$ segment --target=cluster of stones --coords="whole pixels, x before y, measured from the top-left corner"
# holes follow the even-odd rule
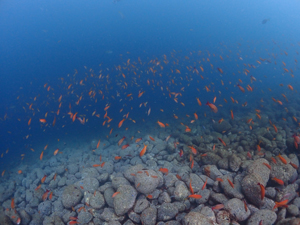
[[[23,173],[18,175],[10,174],[0,187],[0,201],[2,205],[0,212],[0,225],[16,224],[16,219],[21,218],[22,224],[31,225],[39,224],[50,225],[67,224],[71,217],[76,217],[78,224],[96,225],[101,224],[142,224],[147,225],[162,224],[238,224],[242,223],[257,224],[261,221],[265,224],[272,224],[277,221],[281,224],[296,224],[300,222],[299,216],[300,200],[297,193],[300,181],[297,170],[292,166],[290,162],[298,166],[299,162],[295,154],[283,155],[287,162],[286,165],[276,157],[276,163],[270,159],[281,151],[279,147],[288,145],[292,140],[286,140],[286,131],[280,128],[277,134],[256,128],[253,133],[245,132],[239,135],[239,129],[224,121],[220,124],[216,123],[212,125],[213,133],[207,129],[200,135],[196,135],[194,130],[189,134],[179,131],[174,131],[168,143],[164,139],[171,130],[160,133],[153,143],[148,136],[143,137],[144,144],[147,144],[147,153],[142,157],[138,157],[142,146],[131,145],[122,151],[116,143],[118,138],[102,142],[102,146],[94,151],[97,141],[93,141],[91,145],[85,149],[65,148],[62,154],[40,162],[33,169],[24,166]],[[275,203],[288,199],[288,208],[274,208]],[[53,198],[43,201],[42,197],[47,189],[53,191]],[[258,140],[261,144],[263,155],[254,154]],[[219,136],[229,145],[225,148],[217,142]],[[262,184],[266,189],[265,197],[261,199],[261,189],[258,183]],[[199,199],[190,198],[191,192],[191,186],[194,193],[203,196]],[[285,185],[279,185],[271,179],[275,177],[284,181]],[[47,177],[40,189],[35,190],[46,173]],[[105,163],[102,167],[92,165],[99,164],[99,155]],[[198,153],[194,156],[189,147],[194,146]],[[189,160],[191,154],[195,163],[192,169]],[[13,197],[15,202],[15,210],[11,210],[11,201]],[[184,157],[179,156],[178,152],[179,148],[184,150]],[[122,156],[122,160],[112,160],[114,155]],[[158,169],[163,168],[168,169],[168,173],[163,173]],[[215,205],[224,204],[222,208],[216,210]],[[216,149],[212,150],[212,143],[216,143]],[[175,146],[174,141],[180,141],[179,145]],[[271,165],[270,170],[265,164]],[[276,135],[276,141],[272,140]],[[226,135],[221,132],[227,131]],[[229,181],[233,183],[233,188]]]

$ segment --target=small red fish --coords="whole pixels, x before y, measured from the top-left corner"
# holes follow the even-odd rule
[[[158,125],[162,128],[165,128],[166,125],[159,121],[157,121]]]
[[[48,195],[48,193],[51,191],[47,190],[46,191],[43,195],[42,198],[43,202],[44,201],[47,199]]]
[[[259,187],[260,185],[261,191],[261,200],[263,200],[265,196],[265,188],[262,184],[258,183]]]
[[[282,163],[287,164],[287,163],[286,159],[279,154],[278,156]]]
[[[149,137],[152,141],[156,141],[155,140],[153,137],[149,136]]]
[[[277,209],[275,208],[286,206],[286,204],[287,204],[289,200],[287,199],[285,200],[284,200],[280,202],[275,202],[275,205],[273,209]]]
[[[118,128],[120,128],[125,120],[125,118],[121,120],[118,125]]]
[[[291,162],[289,163],[294,169],[298,169],[298,166],[295,164]]]
[[[207,184],[208,177],[207,179],[206,177],[206,180],[203,186],[202,185],[202,190],[204,190]]]
[[[208,102],[205,104],[208,105],[213,112],[216,113],[218,112],[218,108],[213,104]]]
[[[224,205],[223,204],[219,204],[214,206],[210,209],[214,210],[223,209],[224,207]]]
[[[195,156],[197,154],[197,150],[192,146],[188,146],[192,151],[192,152]]]
[[[120,148],[123,150],[127,148],[128,146],[129,148],[129,144],[125,144],[127,145],[124,145]]]
[[[54,152],[54,156],[57,155],[57,154],[59,150],[58,147]]]
[[[121,192],[116,192],[112,195],[112,199],[113,198]]]
[[[271,157],[272,162],[275,164],[277,164],[277,162],[275,158],[273,157]]]
[[[198,194],[195,194],[187,196],[190,198],[201,199],[202,197],[202,196]]]
[[[250,152],[248,150],[247,155],[247,157],[251,159],[252,157]]]
[[[194,195],[194,191],[191,184],[191,178],[190,180],[189,187],[192,194],[193,195]]]
[[[220,138],[218,136],[218,140],[226,147],[226,143]]]
[[[227,179],[228,182],[233,189],[234,187],[234,185],[231,180]]]
[[[265,163],[263,163],[263,164],[271,170],[271,166],[269,164]]]
[[[273,180],[279,184],[282,185],[284,185],[284,181],[282,181],[282,180],[275,177],[271,179]]]
[[[248,208],[245,200],[242,202],[244,202],[244,206],[246,213],[248,210]]]
[[[46,175],[41,179],[41,183],[44,183],[47,176]]]
[[[167,168],[161,168],[158,170],[167,175],[168,175],[168,171],[169,172]]]
[[[15,205],[14,198],[12,198],[11,201],[11,208],[14,209],[15,209]]]
[[[184,153],[182,149],[180,149],[179,156],[182,157]]]
[[[145,154],[147,147],[147,145],[144,145],[144,146],[140,153],[140,157],[141,157]]]
[[[50,192],[49,199],[50,200],[52,200],[53,194],[53,192]]]

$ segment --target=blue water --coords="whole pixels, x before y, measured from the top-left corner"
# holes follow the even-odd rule
[[[144,124],[143,120],[152,122],[155,127],[158,120],[177,126],[189,114],[192,118],[195,111],[203,121],[218,120],[223,117],[229,119],[231,110],[241,117],[243,113],[253,111],[263,104],[271,102],[273,97],[285,103],[282,93],[291,101],[296,101],[298,97],[297,88],[299,84],[299,65],[300,31],[298,24],[300,3],[296,1],[199,1],[195,0],[185,1],[170,0],[164,1],[155,0],[147,1],[127,0],[113,1],[20,1],[11,0],[0,2],[0,91],[1,143],[0,154],[4,153],[4,157],[0,159],[0,171],[12,162],[20,164],[22,154],[38,158],[43,146],[49,144],[51,151],[59,146],[57,139],[64,141],[86,137],[96,138],[99,133],[103,136],[109,135],[110,128],[114,128],[112,136],[124,132],[125,128],[140,130]],[[88,122],[83,125],[77,120],[72,122],[68,115],[70,103],[72,112],[86,118]],[[102,126],[105,104],[111,104],[107,114],[113,119],[109,127]],[[217,114],[212,113],[205,103],[217,96],[216,105],[221,105]],[[239,83],[245,88],[249,84],[254,90],[243,94],[235,85]],[[119,121],[129,112],[129,117],[137,122],[126,120],[121,128],[117,128]],[[169,96],[169,92],[181,93],[176,104]],[[44,118],[48,111],[47,124],[40,124],[39,119]],[[58,109],[60,95],[63,96],[59,115],[55,115]],[[96,91],[96,98],[90,98],[88,91]],[[292,69],[294,76],[284,71],[283,68]],[[196,96],[202,101],[202,107],[197,106]],[[240,104],[231,104],[231,95]],[[293,92],[286,87],[290,83],[295,88]],[[139,91],[146,91],[141,98],[137,98]],[[251,83],[250,75],[254,76],[258,81]],[[95,111],[100,114],[100,118],[91,115]],[[243,73],[246,68],[251,72],[247,76]],[[171,120],[174,113],[180,120]],[[157,70],[154,77],[149,68]],[[197,68],[199,75],[193,72],[193,67]],[[221,75],[217,68],[221,68],[225,72]],[[286,106],[276,105],[280,111]],[[122,88],[124,82],[128,83],[126,89]],[[132,92],[133,100],[126,96]],[[241,107],[244,102],[248,103],[248,107]],[[104,93],[104,99],[99,93],[99,89]],[[150,117],[145,113],[151,108]],[[82,96],[79,105],[74,104]],[[205,86],[210,88],[210,92],[205,91]],[[270,19],[263,25],[263,19]],[[147,102],[146,107],[138,105]],[[55,116],[56,124],[51,126]],[[100,73],[105,78],[99,79]],[[27,123],[31,117],[30,127]],[[35,153],[29,150],[34,147]],[[168,63],[164,62],[164,54]],[[116,69],[120,65],[121,71]],[[28,108],[32,104],[32,111]]]

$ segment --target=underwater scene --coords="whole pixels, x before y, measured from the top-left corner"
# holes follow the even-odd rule
[[[216,225],[239,224],[243,225],[300,224],[299,168],[300,130],[299,62],[300,58],[299,1],[258,1],[142,0],[54,1],[36,0],[27,1],[12,0],[0,2],[0,128],[0,206],[0,225],[72,225],[118,225],[122,224],[165,225]]]

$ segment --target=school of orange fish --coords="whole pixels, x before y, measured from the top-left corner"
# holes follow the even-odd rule
[[[143,140],[138,135],[143,123],[150,121],[157,127],[157,132],[168,127],[184,126],[187,134],[207,120],[217,123],[225,121],[243,120],[250,131],[257,128],[257,123],[261,118],[267,104],[275,109],[288,112],[290,107],[295,107],[298,96],[296,83],[299,76],[297,60],[299,54],[294,48],[284,49],[274,44],[277,48],[277,53],[273,53],[266,49],[266,53],[258,53],[251,51],[243,53],[239,46],[234,50],[230,50],[226,45],[221,45],[218,54],[204,50],[192,51],[185,53],[174,51],[167,55],[151,59],[131,59],[127,53],[128,59],[112,68],[107,68],[100,64],[97,70],[85,68],[83,72],[75,70],[74,74],[69,74],[56,80],[45,83],[42,89],[34,96],[17,96],[18,101],[22,103],[19,109],[23,111],[23,118],[14,118],[8,113],[1,119],[1,123],[7,123],[11,120],[17,119],[19,123],[26,124],[29,129],[20,140],[29,144],[32,154],[38,154],[37,160],[46,160],[54,155],[64,153],[52,143],[59,140],[45,141],[44,149],[34,149],[35,131],[31,127],[37,128],[46,133],[54,127],[60,129],[77,125],[87,126],[98,123],[99,129],[105,129],[106,135],[98,138],[97,149],[101,146],[101,140],[119,135],[118,147],[125,149],[131,145],[138,144]],[[287,114],[290,118],[281,118],[270,122],[266,129],[278,132],[278,125],[287,124],[294,132],[294,145],[297,150],[300,143],[300,138],[297,133],[299,125],[300,114],[296,115]],[[184,152],[181,148],[179,154],[188,160],[192,169],[194,165],[193,157],[199,154],[194,146],[189,146],[191,152]],[[241,109],[254,113],[256,117],[245,120]],[[134,129],[137,133],[136,137],[126,138],[125,132],[129,129]],[[213,143],[212,152],[220,143],[225,147],[231,147],[219,136],[219,143]],[[147,145],[142,143],[139,156],[143,157],[147,152]],[[46,191],[42,199],[52,198],[53,192]],[[1,158],[5,159],[5,155],[11,153],[14,149],[9,149],[1,153]],[[261,198],[264,198],[265,188],[262,184],[258,184],[261,189]],[[263,156],[259,142],[255,154]],[[192,194],[189,198],[202,198],[194,193],[190,184],[190,190]],[[276,203],[276,207],[281,207],[287,204],[287,200]],[[150,140],[154,142],[157,135],[148,133]],[[105,163],[100,157],[100,163],[92,166],[103,167]],[[283,181],[277,178],[272,179],[280,185],[284,185]],[[23,160],[29,153],[24,151],[19,158]],[[286,160],[279,154],[277,158],[286,164]],[[160,168],[161,173],[168,174],[168,169]],[[38,190],[46,179],[46,175],[37,187]],[[6,169],[2,169],[2,179],[5,179]],[[121,156],[111,156],[115,160],[122,160]],[[221,209],[223,205],[218,205],[213,209]],[[10,208],[15,208],[13,199]],[[228,181],[233,188],[234,184],[229,179]],[[53,109],[48,106],[57,105]],[[249,159],[253,156],[248,152]],[[290,163],[296,169],[296,164]],[[270,164],[264,164],[269,168]],[[113,197],[119,194],[115,192]],[[207,156],[203,153],[201,157]],[[21,174],[22,170],[16,172]],[[173,144],[178,145],[179,141]]]

